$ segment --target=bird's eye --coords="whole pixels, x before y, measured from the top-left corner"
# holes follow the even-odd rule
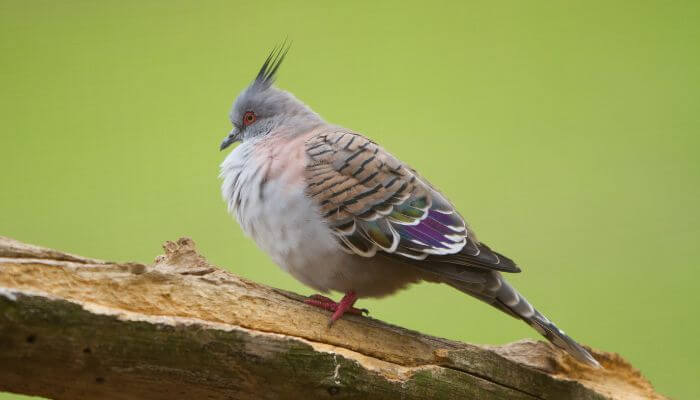
[[[250,125],[256,121],[256,117],[255,113],[251,111],[248,111],[244,114],[243,119],[243,123],[245,126],[249,126]]]

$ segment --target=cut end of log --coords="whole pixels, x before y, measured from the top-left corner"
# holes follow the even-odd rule
[[[153,265],[108,262],[63,253],[0,237],[0,390],[57,398],[103,398],[107,399],[195,397],[244,399],[255,398],[352,398],[375,399],[393,398],[420,399],[436,397],[493,399],[500,398],[527,399],[664,399],[640,373],[619,355],[590,349],[604,368],[596,369],[583,365],[548,343],[525,340],[501,346],[479,346],[428,336],[366,317],[347,316],[330,329],[326,327],[327,313],[302,303],[304,297],[246,280],[208,263],[196,250],[193,240],[185,238],[163,244],[165,254],[157,257]]]

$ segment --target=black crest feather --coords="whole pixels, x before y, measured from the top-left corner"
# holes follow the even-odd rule
[[[286,40],[278,47],[274,48],[265,61],[256,77],[254,82],[256,85],[260,85],[264,88],[268,88],[275,82],[276,74],[280,66],[291,46],[291,43],[287,44]]]

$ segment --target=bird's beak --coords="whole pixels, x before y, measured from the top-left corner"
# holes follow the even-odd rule
[[[234,127],[228,135],[222,142],[220,146],[220,151],[224,150],[232,144],[240,140],[239,135],[240,137],[240,132]]]

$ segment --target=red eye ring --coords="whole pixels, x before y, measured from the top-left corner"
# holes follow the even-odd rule
[[[257,118],[254,112],[250,111],[246,111],[244,115],[242,121],[245,126],[248,126],[255,122]]]

